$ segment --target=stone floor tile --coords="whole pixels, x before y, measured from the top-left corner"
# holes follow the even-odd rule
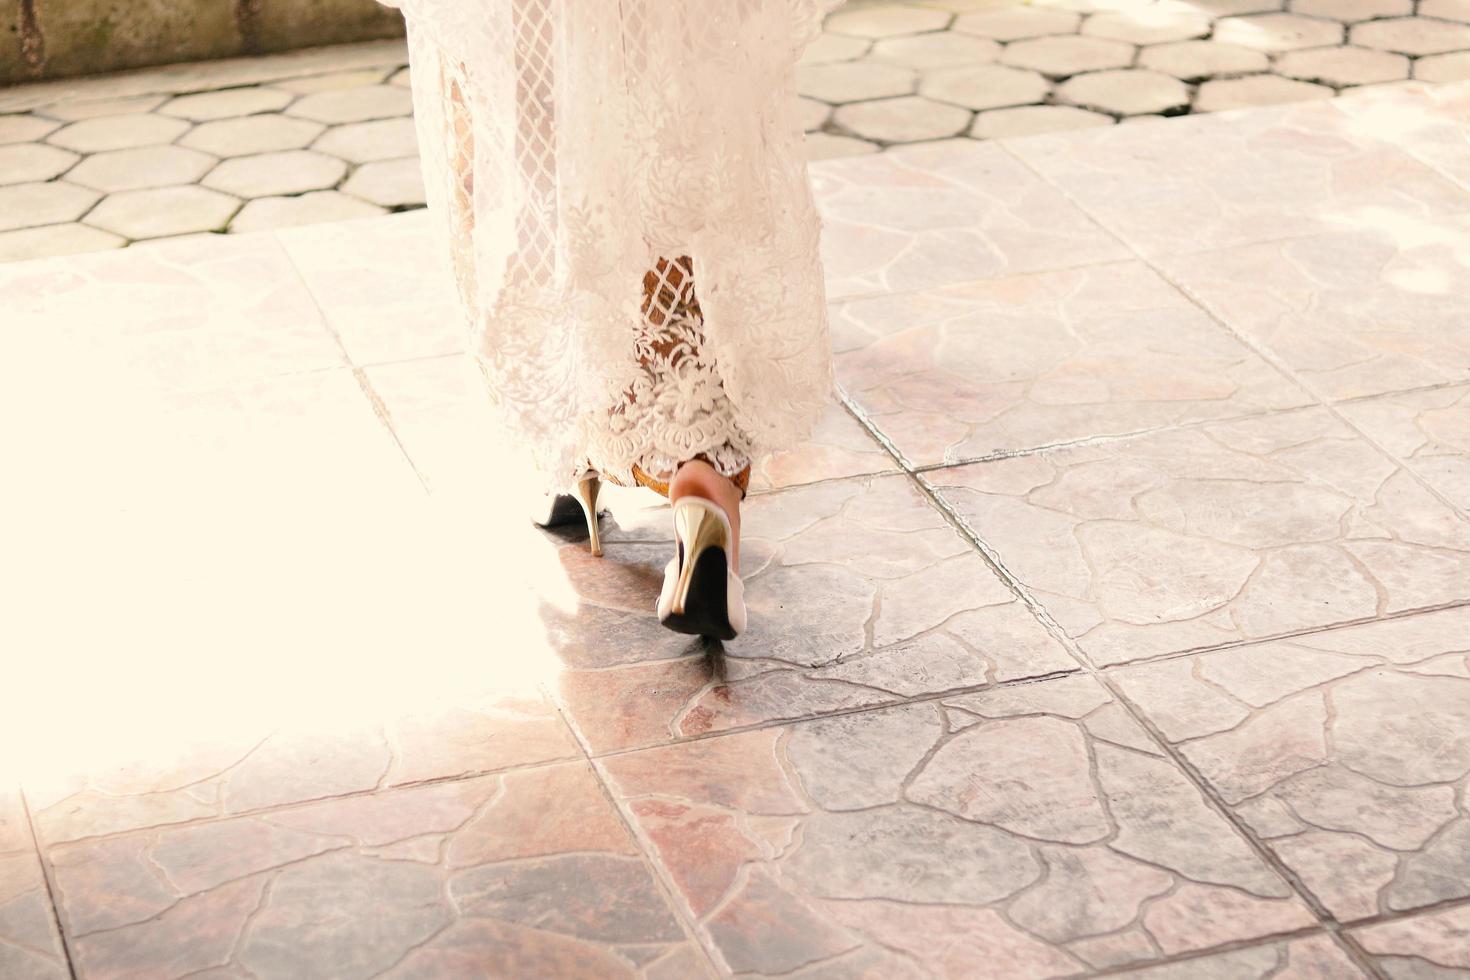
[[[1355,122],[1353,131],[1389,141],[1405,149],[1440,173],[1447,175],[1463,187],[1470,188],[1470,128],[1465,124],[1470,118],[1470,86],[1403,83],[1397,86],[1387,85],[1355,92],[1354,97],[1335,101],[1334,106]],[[1420,66],[1433,59],[1421,59],[1415,63]]]
[[[1470,514],[1470,388],[1461,386],[1394,394],[1346,403],[1337,408],[1349,422],[1416,472],[1440,493],[1463,510]]]
[[[180,140],[180,145],[195,148],[223,157],[240,156],[305,148],[327,128],[319,123],[272,114],[263,114],[247,117],[209,122],[199,125]]]
[[[266,197],[249,200],[230,222],[229,232],[239,233],[379,216],[386,213],[384,209],[336,191],[327,190],[286,197]]]
[[[1114,40],[1076,35],[1039,37],[1009,43],[1000,58],[1002,64],[1036,70],[1051,76],[1065,77],[1085,72],[1129,66],[1134,61],[1135,49],[1133,45]]]
[[[149,113],[165,101],[164,96],[149,94],[107,98],[79,99],[44,105],[35,110],[40,114],[55,119],[70,122],[103,117]]]
[[[1211,418],[1238,416],[1306,404],[1305,394],[1223,330],[1170,285],[1140,264],[1128,263],[992,280],[925,292],[843,302],[835,306],[832,324],[839,382],[888,439],[916,466],[953,462],[1107,434],[1119,434]]]
[[[349,124],[331,128],[311,145],[313,150],[335,156],[355,164],[391,159],[417,156],[417,140],[413,119],[401,118]]]
[[[463,327],[447,259],[433,235],[432,221],[426,211],[359,221],[283,229],[278,237],[352,361],[360,365],[455,353],[464,350]]]
[[[793,449],[774,454],[761,462],[752,478],[752,493],[827,480],[895,471],[898,464],[838,401],[834,401],[826,409],[807,440]]]
[[[66,980],[70,975],[64,950],[56,928],[49,892],[30,834],[19,793],[9,789],[0,789],[0,975],[10,980]]]
[[[1047,35],[1062,35],[1074,33],[1080,21],[1078,14],[1069,11],[1038,6],[1015,6],[958,16],[953,26],[955,31],[989,38],[1003,42]]]
[[[861,138],[887,143],[896,143],[940,139],[957,135],[965,130],[973,118],[968,110],[919,96],[904,97],[866,101],[839,106],[833,116],[834,123],[842,130]]]
[[[120,247],[126,244],[126,239],[79,223],[64,223],[17,230],[0,233],[0,263],[82,253]]]
[[[287,115],[328,124],[341,124],[408,115],[412,108],[411,92],[397,86],[372,85],[362,87],[319,92],[305,96],[286,109]]]
[[[996,977],[1071,975],[1308,926],[1314,921],[1290,891],[1094,680],[1074,677],[612,756],[600,763],[685,905],[731,972],[782,973],[828,959],[837,975],[855,975],[876,963],[882,976],[958,976],[982,962]]]
[[[422,167],[418,156],[400,159],[379,161],[359,166],[339,188],[345,193],[383,207],[396,208],[425,205],[426,198],[423,184]]]
[[[388,80],[388,84],[411,89],[412,85],[411,80],[411,69],[407,66],[395,72]]]
[[[1463,51],[1417,58],[1414,62],[1412,72],[1415,79],[1430,82],[1444,83],[1470,80],[1470,51]]]
[[[916,74],[912,69],[864,60],[860,62],[852,61],[813,65],[799,65],[796,70],[797,91],[802,95],[835,104],[871,99],[905,95],[914,91]]]
[[[876,152],[880,149],[876,144],[851,137],[823,132],[808,132],[805,139],[805,148],[808,161],[813,161],[869,154]]]
[[[1063,190],[1099,221],[1151,256],[1177,255],[1221,247],[1340,230],[1347,215],[1380,215],[1391,221],[1413,221],[1470,208],[1470,194],[1405,153],[1396,133],[1363,129],[1329,105],[1306,103],[1229,116],[1199,115],[1168,122],[1173,139],[1162,140],[1151,126],[1130,126],[1039,136],[1014,144],[1011,149]],[[1406,113],[1398,106],[1396,127],[1428,126],[1423,110]]]
[[[925,476],[1096,663],[1116,663],[1217,644],[1254,639],[1470,599],[1470,523],[1324,410],[1310,410],[1181,430],[938,471]]]
[[[869,51],[873,45],[873,39],[834,34],[823,33],[807,45],[798,64],[807,65],[826,64],[836,62],[853,60],[860,57]]]
[[[134,240],[206,231],[222,230],[240,206],[240,201],[234,197],[198,186],[172,187],[120,192],[109,196],[86,216],[88,224]]]
[[[1444,911],[1387,922],[1351,931],[1350,935],[1364,947],[1395,980],[1422,976],[1449,980],[1470,975],[1470,906],[1461,906]]]
[[[748,498],[743,519],[742,570],[752,625],[711,662],[698,642],[665,633],[650,614],[670,545],[662,521],[657,542],[608,544],[608,560],[587,559],[582,543],[564,545],[562,562],[580,599],[577,608],[558,612],[550,624],[567,671],[560,680],[561,696],[573,721],[596,753],[784,719],[801,718],[946,691],[1074,670],[1075,663],[904,476],[882,476],[821,483]]]
[[[1470,22],[1470,3],[1465,0],[1422,0],[1418,13],[1422,16],[1464,22]]]
[[[1403,56],[1387,52],[1349,46],[1290,52],[1278,59],[1276,70],[1292,78],[1323,83],[1339,87],[1405,79],[1409,77],[1409,60]]]
[[[134,114],[94,118],[72,123],[47,137],[47,141],[55,145],[83,153],[90,153],[167,143],[172,142],[189,128],[188,121],[151,114]]]
[[[24,228],[75,221],[91,209],[100,196],[94,191],[62,181],[0,185],[0,232]]]
[[[349,168],[344,161],[309,150],[290,150],[228,159],[218,165],[202,181],[204,186],[243,198],[294,194],[331,188],[340,182]]]
[[[302,95],[372,86],[384,82],[393,68],[376,67],[334,72],[281,80],[272,82],[272,87],[288,92]]]
[[[1126,257],[1124,248],[1000,147],[967,141],[956,145],[920,144],[865,157],[825,161],[812,168],[817,201],[824,218],[823,253],[830,298],[880,291],[907,291],[1001,275],[1077,265]]]
[[[1026,106],[985,111],[978,114],[968,134],[979,139],[1018,137],[1056,131],[1112,125],[1115,121],[1108,116],[1070,106]]]
[[[1339,24],[1322,19],[1283,13],[1267,13],[1223,18],[1214,24],[1212,37],[1216,40],[1266,52],[1274,53],[1341,43],[1343,39],[1343,27]]]
[[[1057,88],[1057,96],[1064,101],[1088,108],[1125,116],[1178,111],[1189,103],[1189,91],[1178,79],[1165,74],[1144,69],[1122,69],[1092,72],[1071,78]]]
[[[824,32],[867,38],[881,38],[944,30],[953,18],[948,12],[904,4],[857,6],[830,14],[824,24]]]
[[[1413,0],[1291,0],[1292,13],[1332,19],[1350,23],[1381,18],[1404,16],[1413,13]]]
[[[2,114],[0,118],[0,145],[40,140],[62,126],[60,122],[28,114]]]
[[[832,106],[820,101],[803,96],[798,96],[797,107],[797,116],[804,132],[809,133],[822,127],[830,117],[832,112]]]
[[[508,976],[547,971],[566,977],[634,977],[643,965],[687,951],[689,941],[587,765],[573,764],[334,801],[279,812],[58,847],[51,850],[61,902],[81,974],[134,974],[167,980],[207,968],[265,978],[463,975],[470,970]]]
[[[1194,107],[1197,112],[1211,112],[1259,107],[1330,98],[1334,95],[1333,90],[1325,86],[1267,74],[1260,74],[1242,78],[1210,80],[1201,85],[1195,97]],[[1335,52],[1345,49],[1331,48],[1298,53],[1315,55],[1319,52]],[[1328,54],[1325,59],[1330,66],[1335,55]],[[1321,64],[1323,59],[1317,57],[1312,63]]]
[[[81,158],[76,154],[48,145],[36,143],[15,143],[0,146],[0,186],[19,183],[48,181],[67,172]]]
[[[1266,980],[1277,977],[1319,978],[1323,980],[1357,980],[1368,977],[1331,937],[1321,934],[1257,946],[1251,946],[1203,957],[1127,971],[1120,976],[1140,980],[1198,980],[1202,978],[1229,978],[1233,980]]]
[[[920,70],[986,63],[994,61],[1000,50],[1000,45],[993,40],[952,32],[938,32],[926,34],[884,39],[875,44],[872,51],[872,59]]]
[[[290,93],[262,87],[241,87],[174,97],[156,110],[160,113],[198,122],[277,111],[284,108],[294,100]]]
[[[1207,41],[1187,41],[1147,46],[1141,49],[1138,61],[1139,67],[1169,74],[1186,81],[1196,81],[1220,75],[1228,75],[1265,71],[1268,65],[1268,57],[1264,52],[1211,40]]]
[[[1182,9],[1145,8],[1095,14],[1087,18],[1080,30],[1083,35],[1114,39],[1137,45],[1149,45],[1183,41],[1203,37],[1210,33],[1211,17],[1186,7]]]
[[[1470,362],[1470,339],[1462,328],[1470,309],[1466,291],[1470,275],[1457,260],[1459,238],[1470,228],[1470,217],[1423,223],[1424,238],[1399,245],[1391,233],[1349,232],[1238,248],[1165,260],[1170,277],[1233,329],[1269,349],[1312,388],[1328,399],[1342,399],[1464,380],[1463,364]],[[1238,288],[1242,281],[1253,284],[1249,291]]]
[[[217,158],[202,152],[178,146],[167,145],[108,151],[88,156],[69,173],[68,178],[72,182],[106,192],[112,192],[195,183],[218,162]]]
[[[1404,17],[1353,25],[1350,35],[1351,43],[1364,47],[1385,50],[1413,56],[1429,55],[1470,48],[1470,25],[1420,17]]]
[[[979,65],[970,67],[945,69],[925,74],[920,82],[919,93],[933,99],[979,110],[1041,102],[1050,88],[1047,82],[1038,72],[995,65]]]
[[[1463,640],[1470,628],[1470,609],[1461,608],[1128,668],[1112,673],[1120,687],[1340,922],[1410,910],[1470,896],[1470,819],[1457,808],[1456,795],[1470,790],[1470,659]]]

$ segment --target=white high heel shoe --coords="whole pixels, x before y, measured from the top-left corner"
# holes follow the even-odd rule
[[[597,504],[602,484],[598,472],[590,469],[577,476],[573,493],[548,495],[542,508],[533,517],[533,523],[544,528],[574,523],[579,508],[587,524],[591,555],[602,558],[603,552],[600,541]]]
[[[677,552],[666,567],[663,585],[656,607],[659,620],[665,626],[677,632],[726,640],[733,639],[747,627],[742,580],[729,566],[734,536],[725,510],[706,498],[685,495],[672,504]]]

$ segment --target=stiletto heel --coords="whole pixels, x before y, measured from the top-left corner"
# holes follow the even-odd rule
[[[598,498],[601,488],[601,481],[596,471],[590,471],[579,479],[576,485],[576,495],[586,519],[591,555],[595,557],[603,557],[603,552],[600,540],[597,505]]]
[[[533,518],[533,523],[543,528],[567,525],[573,523],[579,514],[585,519],[588,530],[591,555],[602,558],[603,553],[600,540],[597,505],[602,483],[598,472],[588,469],[577,477],[572,492],[547,496],[541,508]]]
[[[702,497],[686,496],[674,502],[673,511],[677,552],[666,568],[664,583],[657,605],[659,621],[675,632],[731,640],[744,630],[746,621],[742,581],[730,568],[733,534],[728,517],[721,507]]]

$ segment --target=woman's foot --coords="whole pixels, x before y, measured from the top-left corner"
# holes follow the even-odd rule
[[[702,497],[721,507],[728,517],[733,537],[730,557],[731,571],[738,574],[739,566],[740,504],[743,493],[732,480],[720,474],[715,468],[705,461],[696,459],[686,462],[679,467],[669,485],[668,497],[671,503],[677,502],[681,497],[688,496]]]

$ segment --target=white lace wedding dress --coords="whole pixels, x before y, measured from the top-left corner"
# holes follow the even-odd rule
[[[504,422],[550,488],[562,486],[588,462],[616,482],[632,482],[633,470],[664,478],[681,461],[702,455],[727,476],[740,475],[751,461],[803,439],[830,395],[831,367],[816,215],[810,194],[793,83],[793,65],[837,0],[383,0],[402,9],[408,22],[415,109],[430,208],[437,212],[486,384]]]

